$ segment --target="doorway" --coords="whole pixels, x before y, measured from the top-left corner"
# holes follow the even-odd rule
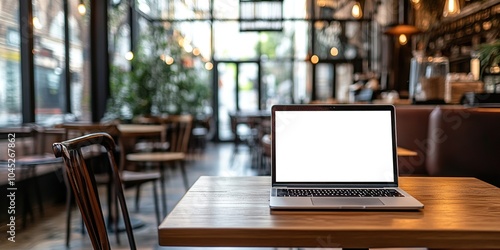
[[[217,124],[218,138],[219,141],[230,141],[234,139],[234,134],[231,129],[230,114],[237,111],[255,111],[260,109],[261,97],[260,91],[261,79],[261,67],[259,61],[221,61],[215,63],[217,86],[217,96],[215,105],[215,111],[218,118]]]

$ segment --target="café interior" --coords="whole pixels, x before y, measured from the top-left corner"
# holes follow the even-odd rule
[[[0,1],[0,185],[2,192],[0,220],[2,232],[9,231],[10,218],[8,192],[9,185],[18,187],[15,205],[16,242],[1,240],[0,248],[21,249],[92,249],[91,244],[67,179],[62,160],[54,156],[51,144],[97,132],[106,132],[120,142],[116,160],[121,169],[142,180],[136,183],[123,178],[128,211],[143,223],[134,231],[139,249],[168,249],[158,245],[157,226],[200,176],[267,176],[271,175],[270,108],[276,104],[320,105],[367,104],[393,104],[395,108],[398,147],[404,148],[406,154],[398,157],[399,175],[425,177],[474,177],[495,187],[500,187],[500,18],[500,0],[130,0],[30,0],[32,1]],[[85,156],[85,163],[99,169],[103,155],[94,151]],[[105,187],[99,187],[104,214],[111,211]],[[116,242],[111,231],[110,240],[114,249],[128,249],[124,235],[121,243]],[[171,153],[160,160],[147,154],[153,152]],[[162,162],[181,163],[176,167],[156,168]],[[165,132],[167,126],[174,123],[180,124]],[[18,162],[15,166],[8,164],[14,159]]]

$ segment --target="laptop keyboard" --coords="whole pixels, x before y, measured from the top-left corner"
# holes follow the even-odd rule
[[[361,189],[277,189],[277,196],[280,197],[404,197],[404,195],[394,189],[368,189],[365,188]]]

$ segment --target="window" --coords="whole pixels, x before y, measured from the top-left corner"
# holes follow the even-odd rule
[[[18,22],[19,4],[17,1],[12,1],[7,4],[0,4],[0,23],[4,26],[0,30],[0,36],[6,39],[0,39],[0,80],[0,108],[0,126],[8,126],[20,124],[22,119],[21,112],[21,87],[20,64],[20,41],[19,26]]]
[[[0,31],[0,79],[4,79],[0,83],[0,126],[18,126],[29,121],[23,121],[23,114],[35,114],[35,123],[48,126],[74,119],[86,121],[90,120],[89,68],[88,58],[85,54],[89,45],[87,41],[89,32],[88,27],[89,19],[77,13],[77,6],[80,0],[68,0],[69,9],[68,18],[69,47],[66,49],[65,36],[65,17],[62,0],[49,1],[45,0],[33,0],[29,2],[11,1],[7,4],[0,4],[0,21],[2,27]],[[33,74],[34,86],[28,86],[34,89],[34,95],[35,110],[31,110],[30,107],[23,107],[22,85],[31,83],[23,83],[21,76],[21,43],[19,30],[27,25],[26,17],[19,17],[21,7],[32,4],[33,10],[33,36],[29,36],[24,30],[24,36],[33,38],[34,48],[33,54],[34,70]],[[30,72],[23,72],[23,74],[30,74]]]

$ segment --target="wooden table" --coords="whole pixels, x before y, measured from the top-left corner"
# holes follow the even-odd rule
[[[444,177],[400,177],[401,187],[425,204],[425,209],[414,211],[270,211],[269,204],[270,177],[201,177],[185,195],[159,227],[159,244],[163,246],[264,247],[340,247],[347,248],[392,247],[467,248],[500,248],[500,189],[474,178]]]
[[[416,152],[405,148],[399,147],[397,147],[397,155],[400,157],[405,157],[416,156],[419,154]]]
[[[138,139],[142,138],[146,138],[150,139],[154,137],[157,142],[162,143],[166,141],[166,127],[162,125],[154,125],[132,124],[119,124],[117,127],[120,132],[120,137],[122,145],[124,149],[124,154],[121,155],[122,159],[120,160],[126,161],[125,155],[129,153],[133,153],[135,147]]]
[[[152,125],[132,124],[119,124],[117,126],[120,131],[122,135],[138,137],[143,136],[149,136],[157,134],[157,135],[161,134],[162,135],[166,132],[166,128],[164,126],[160,125]]]

